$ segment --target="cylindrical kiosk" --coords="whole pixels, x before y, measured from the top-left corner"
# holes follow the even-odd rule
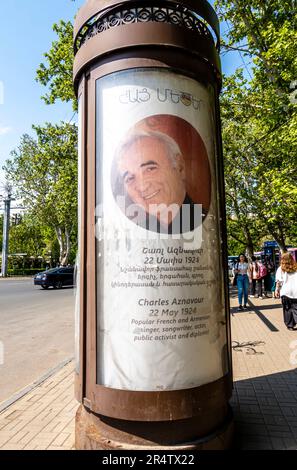
[[[231,347],[230,334],[223,170],[218,96],[221,85],[219,50],[219,25],[215,12],[206,0],[121,0],[89,0],[80,10],[75,22],[75,51],[74,80],[79,106],[79,254],[77,280],[78,286],[76,313],[76,395],[81,404],[76,417],[76,449],[221,449],[230,447],[232,435],[232,415],[228,402],[232,392]]]

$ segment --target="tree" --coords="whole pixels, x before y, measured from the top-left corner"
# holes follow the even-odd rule
[[[57,237],[60,248],[60,263],[65,266],[68,262],[73,240],[76,240],[77,226],[77,126],[65,123],[58,125],[46,124],[46,127],[32,126],[36,133],[37,139],[25,134],[21,139],[19,147],[11,153],[11,157],[6,163],[4,168],[8,179],[15,187],[19,198],[23,200],[25,205],[33,216],[43,225],[53,228]]]
[[[47,227],[41,224],[39,220],[35,217],[29,213],[26,213],[18,224],[15,225],[11,222],[10,235],[10,253],[25,253],[29,256],[33,256],[36,257],[44,255],[44,250],[46,246],[45,239],[45,234]]]
[[[242,248],[252,253],[263,237],[273,237],[284,251],[289,240],[296,239],[296,212],[297,202],[295,173],[296,169],[297,116],[296,105],[292,100],[292,84],[297,78],[297,45],[296,0],[273,0],[269,1],[257,0],[217,0],[216,5],[222,20],[227,22],[228,32],[222,46],[225,51],[239,50],[242,55],[252,61],[251,79],[247,81],[240,69],[232,77],[225,77],[222,98],[223,141],[224,145],[229,246]],[[40,66],[37,77],[38,81],[51,89],[45,98],[47,103],[52,103],[59,99],[72,102],[76,105],[72,84],[73,48],[73,25],[62,21],[53,27],[58,35],[58,40],[54,42],[51,49],[46,55],[47,63]]]
[[[41,63],[37,72],[37,81],[43,85],[49,87],[49,93],[42,97],[47,104],[51,104],[55,103],[57,99],[67,102],[72,101],[74,110],[77,110],[77,102],[74,91],[73,84],[73,63],[74,59],[73,44],[73,26],[71,22],[60,21],[59,23],[53,25],[53,30],[58,34],[58,39],[52,43],[52,46],[49,52],[45,53],[46,63]]]
[[[224,47],[228,50],[240,49],[253,63],[253,75],[249,82],[243,78],[242,70],[227,78],[222,98],[223,135],[225,158],[229,228],[231,218],[236,219],[248,247],[250,243],[249,234],[246,230],[247,226],[258,227],[255,234],[273,237],[284,251],[288,241],[296,231],[296,215],[297,201],[295,172],[296,164],[296,128],[297,120],[295,104],[290,101],[292,81],[296,78],[297,60],[296,9],[291,1],[276,1],[266,2],[254,0],[250,2],[218,0],[217,5],[220,9],[222,18],[229,23],[228,41]]]

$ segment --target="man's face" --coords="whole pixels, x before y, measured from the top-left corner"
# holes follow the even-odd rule
[[[175,168],[169,157],[166,147],[159,139],[151,137],[145,137],[132,144],[122,155],[119,164],[119,168],[124,184],[126,191],[133,202],[143,207],[146,212],[154,213],[156,211],[149,207],[154,205],[164,204],[168,207],[172,204],[177,204],[181,206],[186,195],[185,186],[185,168],[182,156],[178,156],[175,161]]]

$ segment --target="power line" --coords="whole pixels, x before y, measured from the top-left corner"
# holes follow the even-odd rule
[[[248,64],[246,64],[246,63],[243,56],[241,51],[237,50],[234,50],[235,53],[236,51],[239,55],[242,63],[249,76],[251,80],[253,79],[252,75],[248,66],[251,62]],[[226,27],[227,25],[227,30],[230,32],[232,32],[232,29],[228,20],[226,19],[225,18]],[[224,16],[224,14],[221,9],[220,13]],[[226,53],[228,52],[227,50]],[[240,47],[240,44],[239,45]]]
[[[11,207],[11,210],[26,210],[26,208],[24,207],[19,206],[21,207]],[[0,206],[0,211],[4,211],[6,209],[1,207]]]
[[[272,128],[272,129],[257,140],[255,142],[243,149],[243,152],[252,148],[260,142],[267,139],[265,138],[267,138],[277,130],[284,126],[284,125],[288,124],[291,118],[291,117],[282,123],[278,124]]]
[[[74,112],[71,118],[71,119],[66,123],[71,124],[72,121],[77,113],[77,111],[74,111]],[[63,122],[67,121],[66,120],[66,118],[68,114],[68,111],[65,115],[65,119],[64,117]]]
[[[77,111],[75,111],[72,117],[68,123],[69,125],[71,123],[77,113]]]
[[[253,79],[253,78],[247,65],[245,62],[241,52],[239,50],[238,52],[240,56],[244,66],[251,80]]]
[[[247,65],[241,52],[237,50],[236,53],[237,51],[239,55],[244,66],[244,67],[246,70],[251,80],[253,79],[253,78]],[[228,31],[231,31],[231,25],[230,27],[229,23],[227,19],[225,20],[226,22]]]

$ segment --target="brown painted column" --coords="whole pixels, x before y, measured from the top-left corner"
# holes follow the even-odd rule
[[[229,447],[232,439],[232,416],[228,402],[232,392],[232,382],[223,168],[218,97],[221,85],[219,50],[219,24],[213,8],[205,0],[159,1],[142,1],[88,0],[79,12],[75,24],[75,50],[74,81],[79,103],[80,138],[79,143],[79,256],[76,334],[76,395],[81,404],[77,414],[76,433],[76,449],[220,449]]]

